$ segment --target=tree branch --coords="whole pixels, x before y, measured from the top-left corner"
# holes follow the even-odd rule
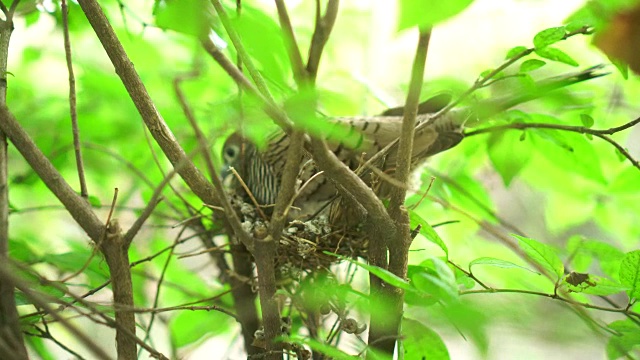
[[[16,306],[14,285],[8,281],[0,282],[0,342],[4,342],[10,348],[10,352],[15,354],[16,359],[27,359],[28,357],[21,331],[19,317]],[[6,131],[0,130],[0,263],[6,263],[9,259],[9,188],[8,173],[9,169],[8,146]],[[10,39],[13,29],[13,11],[7,9],[1,0],[0,7],[5,16],[5,20],[0,20],[0,107],[6,107],[7,81],[7,71]],[[4,122],[1,117],[0,122]]]
[[[402,184],[408,184],[412,161],[412,153],[415,127],[421,89],[423,80],[431,30],[420,31],[416,53],[414,60],[408,94],[404,109],[401,132],[399,143],[395,179]],[[386,285],[374,275],[370,273],[371,295],[379,294],[389,312],[372,312],[369,336],[369,344],[388,354],[393,354],[396,341],[399,337],[399,328],[403,313],[404,293],[401,289]],[[406,186],[400,187],[393,186],[390,193],[389,216],[395,224],[397,235],[392,243],[386,244],[389,251],[389,270],[402,279],[406,278],[407,272],[409,247],[412,241],[409,219],[404,203],[406,195]]]
[[[575,126],[544,123],[514,123],[503,125],[484,128],[465,133],[465,136],[471,136],[485,133],[515,129],[522,130],[530,128],[549,129],[565,131],[583,134],[588,134],[602,139],[614,146],[620,153],[632,163],[632,165],[640,170],[640,162],[631,155],[625,148],[610,137],[609,135],[625,130],[639,123],[640,123],[640,118],[638,118],[625,124],[617,127],[601,130],[596,130],[581,126]]]
[[[9,268],[7,262],[0,262],[0,277],[3,283],[9,283],[13,284],[19,289],[39,308],[43,309],[52,317],[58,321],[99,359],[103,359],[108,360],[112,358],[92,339],[83,331],[68,321],[62,316],[50,305],[51,301],[32,289],[26,282],[18,277],[15,273],[15,269]]]
[[[61,8],[63,25],[64,43],[65,54],[68,72],[69,82],[69,99],[71,123],[72,127],[73,142],[76,160],[76,164],[79,180],[81,197],[88,199],[88,191],[85,177],[81,145],[77,116],[75,77],[73,67],[70,41],[68,19],[68,8],[66,0],[61,0]]]
[[[292,67],[295,80],[299,85],[305,82],[307,77],[307,71],[304,66],[300,51],[286,7],[283,0],[275,0],[280,24],[284,35],[284,39],[287,50]]]
[[[316,20],[315,27],[309,51],[306,70],[310,77],[311,81],[315,82],[322,53],[327,42],[336,20],[339,6],[339,0],[328,0],[324,17],[321,14],[320,0],[316,0]]]
[[[189,187],[204,203],[211,204],[221,203],[227,217],[237,236],[247,247],[252,248],[252,239],[243,231],[238,218],[226,197],[220,195],[224,193],[222,182],[217,175],[212,178],[213,185],[207,180],[188,157],[159,113],[156,108],[139,76],[98,3],[94,0],[79,0],[80,5],[113,64],[115,69],[152,136],[161,148],[176,170]]]
[[[476,80],[473,86],[464,92],[461,96],[437,113],[439,114],[443,114],[454,108],[474,92],[483,87],[488,85],[488,82],[492,80],[495,76],[519,60],[529,55],[535,51],[535,48],[528,48],[523,50],[505,61],[499,66],[481,78]],[[565,40],[579,34],[587,35],[593,33],[593,28],[585,26],[572,32],[566,33],[562,40]]]

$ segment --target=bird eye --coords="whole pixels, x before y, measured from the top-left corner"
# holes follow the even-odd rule
[[[239,152],[239,147],[236,145],[228,145],[224,150],[224,154],[223,154],[225,162],[228,164],[233,162],[236,158]]]

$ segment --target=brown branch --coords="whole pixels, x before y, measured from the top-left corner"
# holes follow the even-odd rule
[[[107,226],[107,231],[105,239],[100,245],[100,250],[104,254],[106,262],[109,267],[113,296],[115,315],[115,321],[118,326],[116,329],[116,346],[119,359],[135,359],[137,351],[136,347],[135,334],[136,329],[135,316],[133,313],[120,311],[119,307],[133,307],[134,305],[132,280],[127,247],[120,226],[116,220],[112,220]],[[133,338],[130,334],[134,334]]]
[[[263,109],[267,115],[271,117],[277,125],[281,127],[285,132],[290,133],[293,127],[293,123],[288,118],[286,114],[282,111],[266,97],[261,94],[258,90],[244,75],[239,68],[224,55],[209,38],[205,39],[201,39],[201,44],[205,50],[241,88],[243,90],[249,95],[254,97],[263,105]]]
[[[263,77],[254,65],[252,60],[248,53],[244,47],[238,33],[232,25],[228,15],[221,3],[220,0],[210,0],[220,20],[237,52],[240,59],[249,73],[261,95],[264,96],[272,105],[274,101]]]
[[[76,85],[73,67],[69,32],[68,17],[68,8],[66,0],[61,0],[61,7],[63,27],[65,56],[67,65],[69,80],[69,101],[73,140],[76,162],[80,186],[80,191],[81,197],[88,199],[88,191],[86,181],[80,142],[80,136],[77,117],[76,94]]]
[[[409,89],[403,115],[401,134],[399,140],[395,179],[402,184],[408,183],[412,162],[412,153],[415,127],[420,95],[424,74],[429,42],[431,35],[431,29],[420,31],[416,53],[413,64]],[[396,341],[399,337],[399,328],[403,312],[404,293],[401,289],[382,284],[381,280],[374,275],[370,273],[371,294],[381,296],[387,310],[385,313],[372,312],[368,344],[388,354],[393,354]],[[404,187],[392,187],[390,195],[389,216],[396,225],[397,235],[394,239],[394,243],[385,244],[389,251],[389,270],[397,276],[404,279],[407,275],[408,259],[409,248],[412,241],[409,219],[404,203],[406,195],[406,186]]]
[[[246,352],[250,355],[258,353],[260,348],[252,346],[255,332],[259,326],[259,318],[255,304],[256,295],[251,288],[251,284],[238,280],[238,276],[228,276],[229,267],[224,257],[216,257],[216,254],[210,253],[213,259],[220,269],[223,278],[227,279],[231,287],[231,291],[241,328]],[[181,81],[193,78],[199,75],[199,68],[189,73],[175,78],[173,83],[175,92],[184,114],[192,127],[205,160],[209,176],[213,181],[218,175],[209,151],[208,141],[200,128],[180,86]],[[251,256],[243,244],[231,244],[231,254],[234,266],[234,271],[241,277],[251,277],[253,272]],[[205,236],[200,236],[201,241],[209,248],[214,248],[212,240]],[[234,232],[227,219],[224,224],[229,235]],[[243,74],[231,64],[229,68],[244,78]],[[217,52],[213,43],[209,42],[207,46],[210,50]],[[240,11],[240,3],[238,2],[238,14]],[[248,81],[247,85],[252,86]]]
[[[24,294],[28,298],[39,308],[43,309],[52,317],[59,322],[98,358],[108,360],[113,358],[105,352],[94,340],[89,337],[83,329],[80,329],[70,322],[56,311],[50,304],[49,296],[41,294],[35,291],[23,280],[18,277],[14,269],[9,268],[7,262],[0,262],[0,278],[2,278],[2,283],[9,283],[14,284],[16,288],[20,289]],[[53,299],[55,302],[57,299]]]
[[[292,67],[295,80],[299,85],[306,82],[307,75],[307,71],[304,66],[300,51],[286,7],[286,6],[283,0],[275,0],[279,20],[284,36],[284,41]]]
[[[88,267],[98,251],[98,246],[93,247],[91,253],[89,257],[80,268],[73,273],[59,280],[61,283],[65,283],[70,280],[83,273]],[[118,188],[115,188],[114,194],[107,218],[105,222],[105,228],[110,222],[116,205],[118,192]],[[100,241],[104,241],[104,237],[100,240]]]
[[[273,240],[279,241],[281,234],[288,216],[288,212],[296,193],[296,183],[301,164],[304,139],[304,133],[298,131],[294,131],[289,140],[289,148],[287,151],[287,157],[280,184],[279,192],[277,196],[273,214],[271,219],[270,230]]]
[[[155,188],[153,193],[143,211],[126,233],[124,236],[124,245],[127,249],[130,247],[131,243],[146,221],[151,215],[155,209],[158,204],[162,201],[162,193],[165,187],[177,172],[173,170],[166,175],[158,186]]]
[[[320,0],[316,0],[316,16],[315,27],[310,46],[306,70],[311,81],[315,82],[322,53],[327,42],[336,20],[339,6],[339,0],[328,0],[324,16],[321,15],[321,11]]]
[[[266,348],[269,354],[266,354],[265,358],[273,360],[279,359],[277,352],[282,349],[282,344],[275,342],[275,339],[281,335],[281,320],[277,300],[275,296],[276,292],[276,281],[274,261],[276,257],[276,249],[274,239],[269,235],[264,239],[255,239],[255,254],[260,254],[259,256],[255,256],[256,266],[258,270],[258,289],[264,329],[264,339]]]
[[[614,146],[620,153],[632,163],[634,167],[640,169],[640,162],[636,159],[621,145],[614,140],[609,135],[614,134],[618,132],[629,128],[639,123],[640,123],[640,118],[636,119],[618,127],[600,130],[596,130],[581,126],[575,126],[544,123],[514,123],[503,125],[484,128],[465,133],[465,136],[471,136],[486,133],[513,129],[522,130],[530,128],[549,129],[565,131],[583,134],[588,134],[602,139]]]
[[[343,197],[356,201],[356,203],[361,205],[366,212],[364,221],[367,234],[372,242],[382,241],[383,246],[395,236],[395,225],[388,215],[384,206],[373,190],[366,185],[361,178],[354,173],[330,151],[324,141],[316,139],[311,139],[311,148],[314,159],[317,164],[334,183]]]
[[[28,359],[27,351],[23,340],[18,313],[16,306],[14,285],[8,281],[0,281],[0,343],[5,343],[11,353],[15,354],[16,359]],[[0,129],[0,263],[6,263],[9,259],[9,184],[8,175],[9,168],[8,145],[6,131]],[[13,11],[7,9],[4,3],[0,1],[0,6],[5,16],[5,20],[0,20],[0,106],[6,107],[7,81],[7,71],[10,39],[13,29]],[[4,122],[1,116],[0,122]]]
[[[539,296],[561,301],[571,305],[576,306],[608,312],[619,313],[640,319],[640,313],[631,311],[627,308],[613,308],[595,305],[588,303],[576,301],[572,299],[567,298],[551,293],[547,293],[535,291],[515,289],[500,289],[490,288],[492,289],[474,290],[465,290],[460,292],[460,295],[482,294],[491,293],[513,293]]]
[[[186,97],[180,86],[183,81],[196,78],[200,75],[200,70],[196,68],[189,73],[180,76],[176,76],[173,81],[173,86],[176,96],[184,114],[193,130],[201,152],[204,158],[207,171],[211,179],[217,174],[211,155],[209,143],[197,122],[194,113],[189,105]]]
[[[162,288],[162,284],[165,278],[168,267],[173,256],[175,252],[175,249],[183,233],[187,230],[188,226],[183,226],[176,236],[173,242],[173,246],[170,247],[169,252],[161,270],[159,278],[155,285],[156,289],[155,293],[153,296],[153,302],[152,309],[156,309],[158,305],[160,297],[160,292]],[[154,311],[151,314],[149,321],[145,329],[145,336],[144,341],[148,342],[152,328],[158,312]],[[133,312],[139,312],[136,308]]]
[[[52,282],[34,272],[29,268],[24,265],[15,262],[14,265],[22,270],[38,277],[40,283],[49,287],[54,288],[72,299],[76,303],[80,303],[83,309],[89,310],[89,314],[82,314],[91,320],[98,322],[93,316],[101,319],[103,324],[113,328],[117,331],[130,338],[137,344],[146,350],[153,357],[162,360],[168,360],[168,358],[147,344],[141,339],[137,337],[134,333],[127,329],[100,310],[96,308],[93,304],[85,300],[80,296],[76,295],[67,288],[57,282]],[[33,291],[37,295],[41,296],[51,303],[58,303],[62,305],[62,308],[68,307],[69,304],[57,298],[54,298],[46,294]],[[123,314],[133,307],[131,306],[120,306],[119,308]],[[43,308],[44,309],[50,309],[47,313],[55,312],[59,313],[62,309],[51,310],[51,308]],[[81,313],[78,308],[73,308],[77,311]],[[0,263],[0,269],[2,267]]]
[[[221,202],[228,219],[236,234],[247,247],[252,248],[252,240],[242,229],[240,222],[226,197],[220,195],[224,192],[222,183],[217,175],[212,178],[213,186],[202,174],[188,157],[157,110],[138,74],[132,64],[100,6],[95,0],[80,0],[79,3],[96,34],[101,42],[115,69],[151,134],[172,164],[174,168],[189,187],[204,203],[215,205]]]

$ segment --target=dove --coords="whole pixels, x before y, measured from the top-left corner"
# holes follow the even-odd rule
[[[456,108],[443,112],[451,98],[449,94],[440,94],[420,104],[418,110],[411,163],[413,170],[430,157],[454,147],[464,139],[464,127],[477,125],[497,114],[519,104],[545,95],[554,90],[580,82],[606,75],[600,71],[603,66],[598,65],[579,72],[552,77],[538,82],[533,90],[525,91],[500,98],[481,101],[473,105]],[[246,186],[240,186],[237,177],[227,181],[241,198],[248,199],[247,189],[260,206],[274,205],[280,187],[280,179],[284,169],[290,137],[282,130],[269,136],[266,147],[259,148],[239,132],[232,134],[224,143],[222,154],[225,166],[233,167]],[[399,107],[386,110],[377,116],[328,117],[328,128],[324,136],[336,157],[354,171],[378,152],[398,139],[401,132],[403,108]],[[299,211],[293,212],[295,218],[308,217],[317,213],[336,197],[337,191],[334,185],[314,166],[312,156],[306,150],[303,154],[303,165],[298,176],[300,185],[305,184],[292,205]],[[397,146],[390,149],[381,160],[373,164],[382,174],[392,175],[396,164]],[[364,182],[375,187],[377,196],[384,198],[392,184],[369,173]],[[357,139],[348,145],[341,141],[341,136]]]

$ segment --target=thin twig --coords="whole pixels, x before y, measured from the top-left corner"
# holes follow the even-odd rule
[[[88,259],[84,262],[83,266],[68,276],[60,280],[59,280],[62,284],[77,276],[83,273],[88,267],[95,256],[99,248],[100,244],[99,242],[97,245],[92,248],[92,251]],[[105,222],[105,230],[110,222],[113,214],[118,194],[118,188],[115,188],[114,194],[110,208],[107,218]],[[105,234],[100,241],[104,241]]]
[[[299,84],[303,84],[306,80],[307,76],[307,72],[304,66],[300,51],[286,7],[286,6],[283,0],[275,0],[279,20],[282,30],[286,47],[292,67],[295,80]]]
[[[81,148],[80,135],[77,116],[76,95],[76,85],[73,65],[69,32],[68,15],[68,8],[66,0],[61,0],[61,6],[64,40],[65,55],[68,73],[69,83],[69,99],[71,123],[72,127],[73,143],[80,186],[80,196],[88,200],[88,191],[86,181]]]
[[[4,282],[12,283],[27,297],[38,307],[43,309],[52,317],[61,323],[70,333],[74,335],[76,339],[82,343],[98,358],[108,360],[112,358],[92,339],[83,331],[70,322],[49,305],[50,300],[56,301],[59,300],[50,296],[38,293],[31,288],[31,286],[15,274],[15,269],[9,268],[7,263],[3,262],[0,265],[0,276]]]
[[[210,0],[220,20],[236,50],[243,64],[249,73],[261,95],[267,99],[269,103],[273,104],[275,102],[266,84],[266,82],[255,66],[249,54],[244,47],[238,33],[232,25],[228,15],[222,5],[220,0]]]
[[[240,184],[252,202],[256,210],[263,220],[267,221],[267,217],[263,211],[262,211],[260,206],[257,200],[242,178],[236,170],[232,167],[228,168],[233,174],[236,179]]]
[[[423,80],[429,43],[432,29],[420,30],[403,117],[395,173],[395,179],[402,184],[407,184],[411,170],[413,145],[416,119]],[[386,268],[401,279],[406,278],[407,274],[409,248],[412,242],[410,224],[407,210],[404,206],[406,191],[406,187],[392,187],[390,192],[389,217],[396,226],[396,235],[393,240],[393,244],[370,240],[369,252],[374,251],[378,253],[389,250],[389,260],[388,264],[378,261],[383,258],[382,254],[372,258],[377,262],[370,262],[375,266]],[[389,311],[382,313],[372,312],[371,317],[368,344],[385,353],[393,354],[397,338],[398,338],[404,300],[404,292],[391,286],[384,286],[382,280],[370,273],[371,297],[379,297],[378,301],[383,301]]]
[[[549,129],[565,131],[583,134],[588,134],[602,139],[614,146],[620,153],[632,163],[634,167],[640,169],[640,162],[636,159],[621,145],[614,140],[609,135],[627,129],[639,123],[640,123],[640,118],[638,118],[625,124],[617,127],[601,130],[596,130],[581,126],[575,126],[544,123],[513,123],[505,125],[495,126],[480,129],[466,133],[465,136],[471,136],[485,133],[501,131],[512,129],[524,130],[530,128]]]
[[[160,293],[165,276],[170,262],[174,253],[176,247],[181,237],[185,230],[187,230],[187,226],[184,226],[178,233],[175,238],[173,244],[170,249],[161,271],[160,276],[158,280],[155,285],[156,289],[155,293],[153,297],[153,303],[152,308],[156,309],[158,305],[160,297]],[[145,336],[143,340],[146,342],[149,340],[150,335],[156,316],[157,312],[153,311],[151,314],[149,321],[145,329]],[[142,349],[139,349],[138,354],[139,359],[141,354]]]
[[[170,181],[177,172],[176,172],[175,168],[167,174],[156,188],[148,202],[143,211],[126,233],[124,236],[124,244],[126,248],[129,248],[133,240],[146,221],[151,215],[157,206],[162,200],[162,193],[165,187]]]
[[[310,46],[306,70],[309,75],[310,80],[314,83],[317,76],[321,56],[328,40],[336,20],[339,6],[339,0],[328,0],[324,16],[322,16],[321,11],[320,0],[316,0],[316,16],[315,27]]]
[[[466,91],[454,101],[437,113],[442,114],[446,113],[458,105],[474,92],[479,89],[486,86],[488,82],[501,72],[519,60],[527,56],[535,51],[535,48],[528,48],[516,54],[502,63],[502,64],[487,74],[476,81],[473,86]],[[562,40],[565,40],[573,36],[581,34],[586,35],[593,33],[593,28],[585,26],[572,32],[566,33]]]

